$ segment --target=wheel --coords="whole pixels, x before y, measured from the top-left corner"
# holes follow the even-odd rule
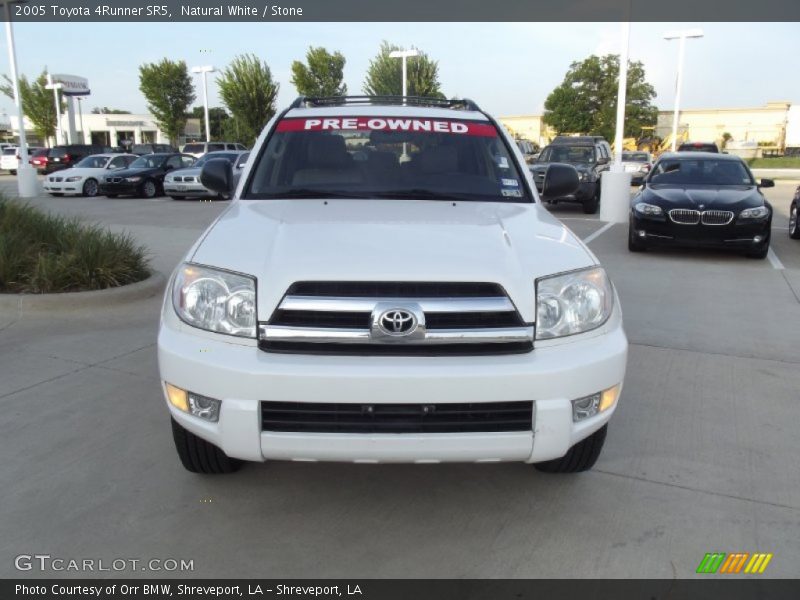
[[[629,225],[628,246],[629,251],[634,252],[640,252],[645,251],[647,247],[645,243],[639,240],[634,234],[634,230]]]
[[[797,204],[793,204],[791,208],[790,217],[790,221],[789,232],[790,238],[795,239],[800,239],[800,226],[798,223],[798,208]]]
[[[755,259],[763,259],[767,257],[769,250],[770,245],[770,241],[769,236],[757,249],[746,253],[747,257]]]
[[[185,196],[179,196],[171,195],[170,198],[174,200],[184,200],[185,198]]]
[[[90,178],[85,181],[82,191],[83,196],[89,197],[93,197],[97,196],[98,192],[98,182],[94,179]]]
[[[564,457],[557,459],[534,464],[537,470],[549,473],[575,473],[589,470],[594,466],[602,450],[606,437],[608,425],[604,425],[603,427],[585,439],[570,448]]]
[[[119,196],[116,194],[105,194],[107,198],[116,198]]]
[[[143,197],[150,199],[156,197],[158,191],[156,183],[152,180],[147,179],[141,186],[140,192]]]
[[[242,461],[228,457],[221,449],[186,430],[173,419],[171,419],[173,437],[176,449],[181,462],[185,469],[193,473],[212,474],[222,474],[235,472],[241,467]]]
[[[593,214],[597,213],[599,207],[600,201],[600,191],[599,184],[594,194],[591,199],[583,201],[583,212],[586,214]]]

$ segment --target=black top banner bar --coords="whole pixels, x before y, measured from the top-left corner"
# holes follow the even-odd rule
[[[614,22],[625,21],[658,22],[775,22],[800,21],[800,0],[504,0],[500,1],[478,0],[287,0],[281,3],[257,0],[0,0],[7,5],[11,20],[25,22],[280,22]],[[0,20],[7,20],[6,11],[0,9]]]

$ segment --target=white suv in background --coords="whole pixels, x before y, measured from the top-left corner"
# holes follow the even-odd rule
[[[222,142],[191,142],[184,145],[181,152],[185,154],[189,154],[197,158],[201,158],[205,153],[221,151],[239,152],[248,150],[242,143]]]
[[[599,456],[622,387],[628,347],[617,294],[605,271],[588,248],[541,205],[532,177],[514,140],[470,100],[352,97],[297,100],[266,126],[235,189],[230,162],[209,159],[200,175],[204,185],[234,200],[191,248],[170,279],[163,306],[158,343],[160,373],[178,455],[187,470],[204,473],[233,472],[242,461],[463,462],[524,461],[550,473],[589,470]],[[543,195],[559,197],[573,192],[579,183],[573,167],[552,164],[543,184]]]

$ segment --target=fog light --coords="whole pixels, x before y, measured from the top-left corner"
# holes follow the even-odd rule
[[[221,402],[222,401],[190,392],[189,391],[188,395],[189,413],[210,422],[217,422],[219,418],[219,413]]]
[[[572,400],[573,422],[578,422],[591,417],[598,413],[601,400],[601,393],[597,393],[590,396]]]
[[[646,231],[642,230],[638,231],[638,236],[641,238],[645,238],[646,236]]]
[[[763,240],[762,236],[755,236],[753,239],[753,243],[757,244],[761,242]]]
[[[186,391],[171,384],[165,382],[166,393],[170,403],[177,408],[185,412],[189,412],[189,408],[187,396],[188,396]]]

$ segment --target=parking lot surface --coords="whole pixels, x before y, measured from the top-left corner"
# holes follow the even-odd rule
[[[250,465],[234,476],[202,477],[184,472],[173,449],[168,416],[159,389],[155,344],[161,297],[99,310],[28,314],[0,313],[0,432],[3,529],[0,539],[0,576],[82,576],[71,572],[20,573],[13,568],[15,555],[37,553],[66,558],[193,559],[192,577],[605,577],[690,578],[706,552],[773,552],[765,577],[796,577],[800,560],[800,429],[796,424],[800,399],[800,243],[788,239],[788,204],[796,184],[780,182],[766,192],[774,206],[772,253],[765,261],[712,251],[661,250],[632,255],[626,248],[626,225],[607,227],[575,206],[560,205],[551,209],[600,257],[618,288],[631,347],[626,384],[602,455],[593,471],[576,475],[546,475],[525,464],[383,465],[272,463]],[[31,202],[59,213],[79,215],[132,235],[151,249],[153,268],[168,274],[191,243],[225,207],[226,203],[94,198],[42,198]],[[121,575],[169,576],[177,573],[123,571]],[[1,176],[0,190],[13,190],[14,178]]]

